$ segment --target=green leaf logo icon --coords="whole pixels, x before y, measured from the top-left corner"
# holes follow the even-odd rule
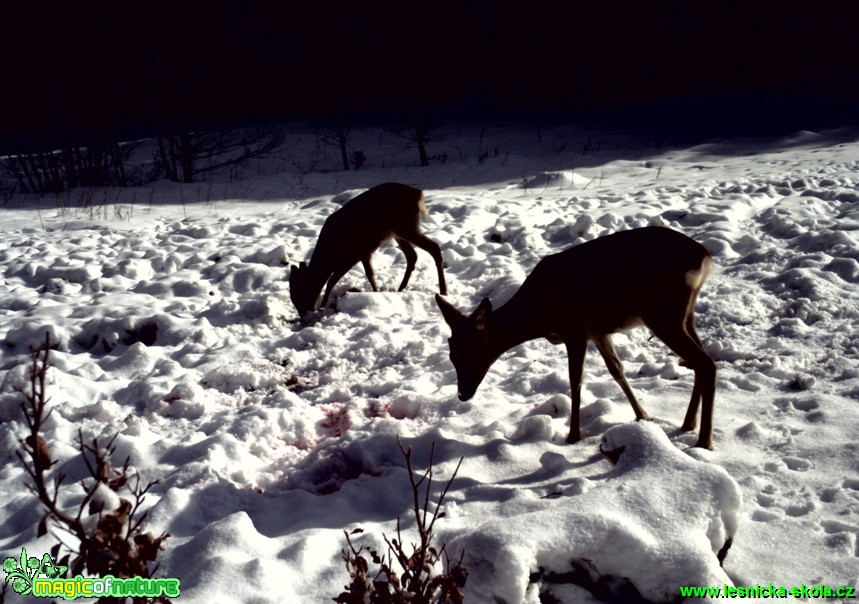
[[[31,579],[38,571],[40,564],[37,558],[28,559],[25,548],[22,548],[20,563],[13,558],[7,557],[3,562],[3,569],[7,574],[5,581],[8,584],[11,579],[13,591],[21,595],[25,595],[29,594],[32,588]],[[35,561],[35,568],[31,567],[32,561]],[[27,572],[29,568],[32,568],[32,573]]]

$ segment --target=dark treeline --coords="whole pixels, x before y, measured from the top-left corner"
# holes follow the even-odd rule
[[[4,57],[0,99],[0,155],[16,155],[12,169],[38,171],[44,183],[20,181],[32,190],[57,188],[56,175],[66,174],[66,185],[131,183],[154,174],[123,171],[124,141],[157,138],[159,151],[150,168],[165,177],[187,182],[195,177],[191,157],[203,158],[196,166],[215,166],[217,150],[261,152],[278,142],[272,124],[299,118],[341,124],[341,131],[356,122],[398,123],[419,138],[416,125],[425,113],[463,119],[552,114],[568,121],[591,121],[691,135],[753,134],[837,125],[857,120],[859,101],[859,38],[853,31],[859,7],[849,3],[809,5],[798,0],[704,3],[669,0],[657,3],[543,2],[499,3],[486,0],[422,3],[330,0],[326,2],[182,3],[131,6],[127,3],[41,5],[28,2],[5,10],[0,23],[0,52]],[[247,145],[245,127],[262,128],[259,142]],[[356,160],[346,155],[344,167]]]
[[[229,166],[241,166],[251,159],[263,156],[275,150],[284,142],[283,130],[277,125],[249,127],[194,130],[186,124],[173,128],[158,127],[154,139],[156,150],[149,161],[130,162],[131,155],[139,145],[140,141],[109,140],[104,134],[94,130],[90,136],[56,146],[54,140],[41,147],[29,144],[24,149],[0,156],[0,177],[12,181],[14,190],[24,193],[58,193],[69,188],[97,186],[139,186],[164,177],[175,182],[194,183],[201,174]]]

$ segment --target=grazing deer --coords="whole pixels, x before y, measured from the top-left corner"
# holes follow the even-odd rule
[[[572,397],[569,443],[580,441],[579,410],[584,361],[588,340],[593,341],[611,374],[629,400],[637,419],[651,419],[635,397],[624,375],[622,366],[610,337],[613,332],[644,324],[695,372],[692,396],[682,429],[693,430],[696,426],[699,403],[703,400],[701,429],[696,446],[712,449],[712,418],[715,389],[716,364],[703,348],[694,327],[694,306],[698,292],[712,268],[711,256],[703,246],[682,234],[664,227],[646,227],[612,234],[543,258],[508,302],[493,312],[490,300],[484,299],[472,315],[466,317],[437,294],[436,301],[452,331],[449,341],[451,360],[456,370],[460,400],[470,399],[493,363],[506,351],[528,340],[544,337],[554,344],[564,343],[567,349]]]
[[[398,183],[386,183],[374,187],[352,199],[325,220],[309,265],[302,262],[291,267],[290,282],[290,296],[300,316],[316,309],[316,303],[323,285],[327,285],[322,301],[323,308],[327,303],[333,287],[357,262],[361,261],[373,291],[378,290],[370,260],[372,253],[386,240],[394,238],[406,257],[406,271],[398,291],[402,291],[407,285],[417,260],[417,254],[413,246],[426,250],[433,258],[437,267],[440,293],[446,295],[446,285],[443,272],[441,252],[438,245],[421,233],[419,225],[420,217],[427,214],[422,190]]]

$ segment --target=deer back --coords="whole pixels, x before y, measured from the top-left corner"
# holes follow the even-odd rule
[[[702,245],[680,233],[664,227],[646,227],[608,235],[543,258],[537,265],[511,300],[500,309],[544,326],[534,330],[560,333],[564,330],[596,335],[611,333],[647,321],[680,304],[688,304],[713,266],[709,254]]]
[[[350,266],[372,254],[383,242],[400,233],[409,233],[418,228],[420,216],[426,214],[422,190],[398,183],[386,183],[372,188],[358,195],[328,217],[322,228],[311,259],[311,266],[318,263],[321,269],[335,266],[338,261],[349,262]]]

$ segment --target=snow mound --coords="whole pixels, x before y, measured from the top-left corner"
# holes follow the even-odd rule
[[[248,515],[243,512],[237,512],[227,517],[210,524],[188,542],[177,548],[177,561],[174,572],[182,576],[182,588],[194,592],[199,601],[203,600],[233,603],[252,601],[263,603],[284,601],[279,598],[284,595],[289,599],[290,594],[279,593],[269,599],[258,594],[267,590],[266,586],[283,582],[282,587],[287,590],[301,579],[282,562],[277,559],[278,547],[272,540],[259,533]]]
[[[626,580],[645,598],[652,601],[675,601],[681,586],[732,584],[720,564],[737,529],[741,508],[740,486],[724,469],[708,462],[697,460],[674,447],[660,427],[652,422],[637,422],[614,427],[605,434],[601,448],[605,454],[618,456],[618,462],[605,481],[580,495],[513,504],[528,509],[504,510],[504,517],[491,520],[449,545],[453,551],[465,550],[465,564],[470,570],[464,599],[473,602],[538,602],[539,585],[533,578],[538,571],[542,577],[562,576],[578,568],[589,568],[593,579],[612,577],[622,584]]]

